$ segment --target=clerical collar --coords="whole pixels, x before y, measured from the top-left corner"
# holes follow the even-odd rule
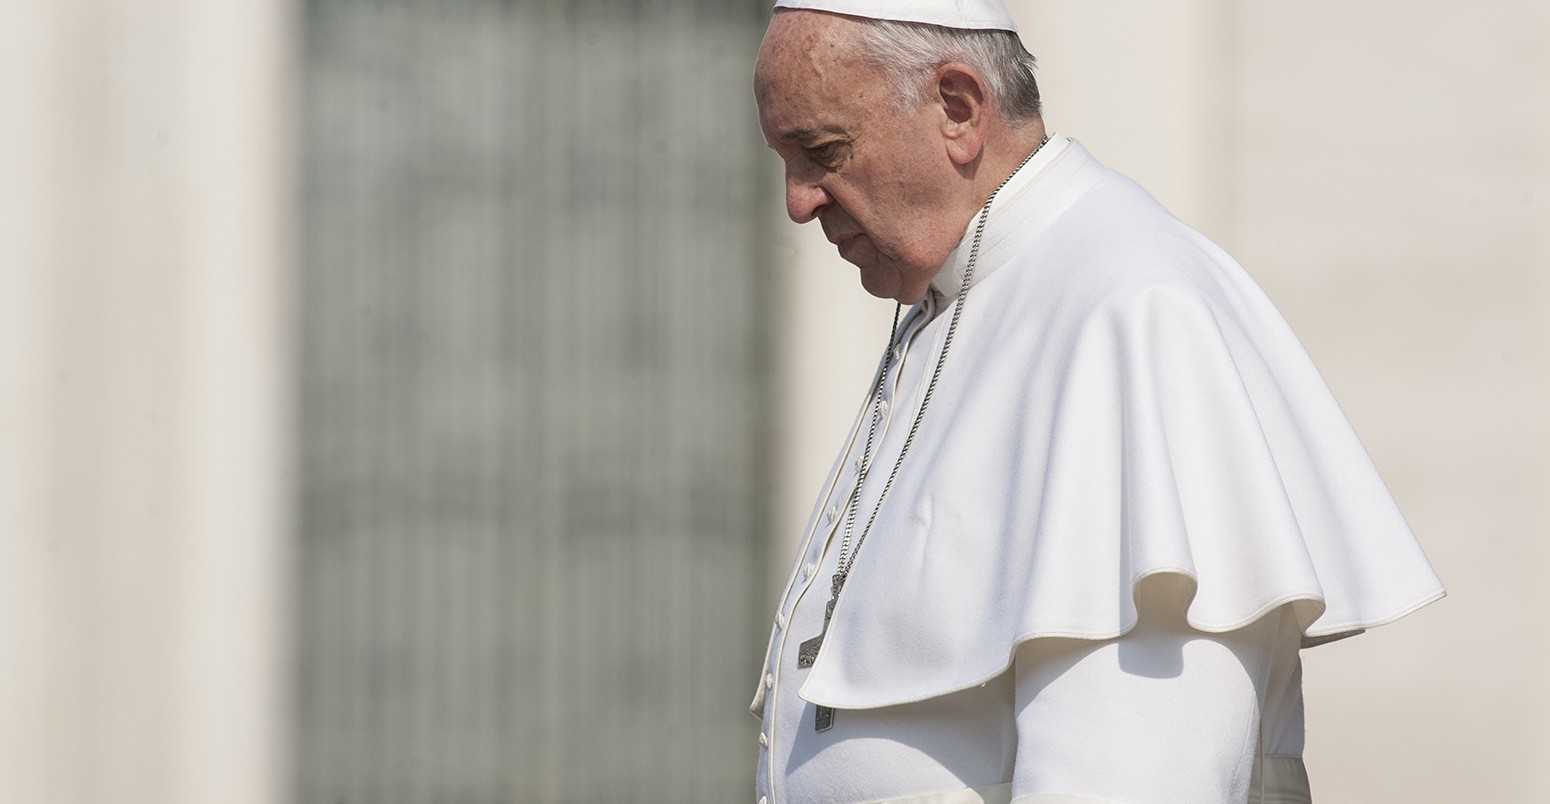
[[[1047,142],[1007,180],[997,195],[996,209],[992,211],[986,234],[988,239],[1010,217],[1008,213],[1035,184],[1037,179],[1054,160],[1068,149],[1072,140],[1056,132],[1050,134]],[[957,246],[931,282],[929,292],[934,298],[936,309],[942,309],[957,296],[962,286],[963,273],[967,265],[975,226],[969,225]],[[983,254],[969,285],[976,285],[999,266],[1001,260],[987,260]]]

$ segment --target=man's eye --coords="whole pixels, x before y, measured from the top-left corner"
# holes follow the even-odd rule
[[[843,154],[843,145],[838,142],[830,142],[822,145],[809,148],[808,152],[811,159],[820,164],[829,166],[839,161]]]

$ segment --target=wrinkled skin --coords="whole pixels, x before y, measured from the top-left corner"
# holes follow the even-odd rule
[[[844,259],[858,266],[863,287],[873,295],[910,304],[920,300],[988,194],[1025,154],[1026,133],[1012,131],[993,114],[978,74],[963,64],[946,64],[934,73],[926,99],[902,109],[879,69],[859,60],[849,42],[860,22],[844,16],[812,11],[777,11],[765,35],[755,72],[755,93],[763,135],[785,164],[787,214],[798,224],[816,219]],[[986,138],[998,136],[1009,147],[987,160]]]

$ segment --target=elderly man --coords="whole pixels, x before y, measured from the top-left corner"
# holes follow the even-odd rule
[[[1029,57],[999,0],[780,0],[759,54],[754,87],[764,136],[785,164],[787,212],[798,224],[816,219],[872,295],[897,300],[900,309],[859,419],[823,489],[780,603],[753,710],[761,719],[760,801],[1306,802],[1299,650],[1398,618],[1444,593],[1361,446],[1294,337],[1257,287],[1229,257],[1070,139],[1045,129]]]

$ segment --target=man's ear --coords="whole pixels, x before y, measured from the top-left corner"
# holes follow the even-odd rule
[[[985,85],[981,76],[972,68],[960,63],[949,63],[938,68],[935,74],[935,85],[943,113],[942,132],[949,156],[955,164],[962,166],[973,162],[979,155],[983,145],[987,112]]]

